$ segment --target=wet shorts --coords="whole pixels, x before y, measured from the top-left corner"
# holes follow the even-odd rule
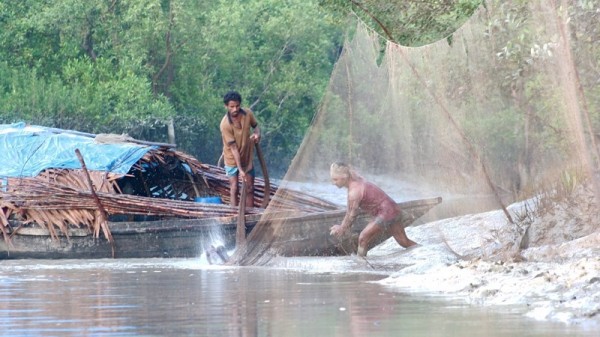
[[[238,168],[235,166],[232,167],[230,166],[225,165],[224,168],[226,172],[226,175],[229,177],[237,176],[238,174]],[[248,174],[255,176],[254,167],[250,170],[251,171],[245,172]]]
[[[381,216],[377,216],[374,221],[375,224],[378,225],[384,229],[387,230],[393,225],[399,222],[401,222],[402,218],[402,212],[400,212],[397,217],[394,218],[390,220],[384,220]]]

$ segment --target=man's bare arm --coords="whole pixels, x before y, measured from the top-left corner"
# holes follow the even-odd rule
[[[342,222],[341,226],[343,229],[345,231],[350,228],[355,220],[359,213],[360,195],[357,191],[353,190],[348,190],[348,200],[347,211],[345,216]]]
[[[254,126],[253,134],[249,137],[256,143],[258,143],[259,142],[261,137],[261,133],[260,129],[258,125],[257,124],[255,128]]]
[[[245,177],[245,173],[243,170],[241,163],[241,158],[238,146],[234,141],[233,143],[229,145],[229,146],[232,151],[232,153],[238,169],[240,177],[244,178]]]

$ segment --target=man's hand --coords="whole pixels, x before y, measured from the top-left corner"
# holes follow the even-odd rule
[[[239,176],[242,182],[247,182],[247,177],[248,175],[243,170],[239,169],[238,168],[239,174]]]
[[[339,238],[343,236],[346,231],[346,229],[340,225],[335,225],[330,228],[330,234]]]
[[[255,143],[259,143],[260,139],[260,134],[254,133],[250,136],[250,139]]]

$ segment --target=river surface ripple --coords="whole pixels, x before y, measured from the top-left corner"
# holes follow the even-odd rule
[[[596,333],[560,324],[536,321],[523,317],[517,308],[488,309],[451,301],[400,293],[373,282],[386,277],[379,274],[343,272],[325,272],[328,260],[323,257],[322,266],[311,271],[276,268],[211,266],[198,259],[46,260],[0,260],[0,336],[345,336],[490,336],[592,336]]]

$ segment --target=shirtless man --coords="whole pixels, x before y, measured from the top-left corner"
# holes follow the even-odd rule
[[[353,222],[359,213],[360,208],[374,217],[359,235],[357,255],[361,256],[366,256],[369,244],[373,238],[387,230],[402,247],[407,248],[417,244],[408,238],[401,222],[401,212],[392,198],[388,196],[385,192],[375,185],[367,181],[356,173],[349,165],[342,163],[332,163],[330,170],[330,175],[333,183],[339,188],[346,187],[348,191],[347,211],[345,216],[341,225],[335,225],[330,228],[330,235],[334,235],[337,237],[342,237],[346,231],[350,229]]]

